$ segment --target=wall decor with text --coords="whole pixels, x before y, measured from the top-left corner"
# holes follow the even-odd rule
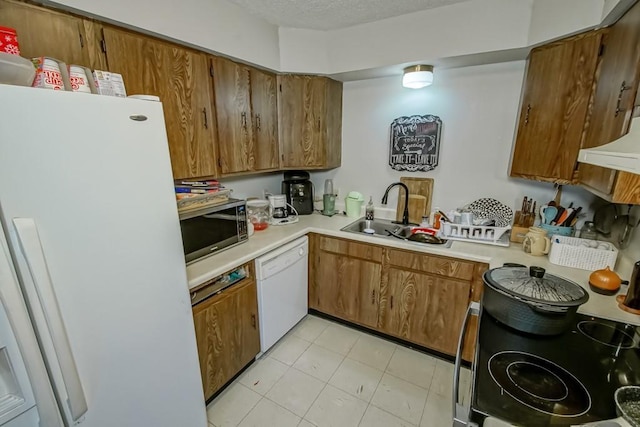
[[[390,136],[389,165],[395,170],[412,172],[433,170],[438,164],[440,142],[442,122],[438,116],[430,115],[416,115],[412,116],[405,116],[397,118],[391,123]]]

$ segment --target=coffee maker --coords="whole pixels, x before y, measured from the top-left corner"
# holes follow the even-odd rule
[[[311,182],[309,173],[305,171],[284,171],[284,179],[282,183],[282,193],[286,195],[287,203],[292,206],[299,215],[308,215],[313,213],[313,187]],[[290,206],[289,209],[289,213],[293,214]]]

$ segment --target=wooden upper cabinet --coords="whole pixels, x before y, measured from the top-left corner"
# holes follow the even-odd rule
[[[603,41],[604,45],[602,59],[599,67],[597,86],[592,98],[590,119],[587,124],[583,147],[587,148],[599,146],[615,140],[627,133],[639,82],[638,76],[640,69],[640,2],[632,8],[617,22],[609,30]],[[579,182],[586,188],[601,196],[614,202],[640,204],[640,175],[621,172],[586,164],[579,164]]]
[[[106,26],[103,31],[109,71],[122,74],[128,94],[149,94],[159,96],[163,104],[171,160],[174,178],[191,178],[217,175],[215,146],[216,124],[212,96],[208,57],[204,54],[185,48],[149,37]]]
[[[527,72],[524,84],[520,115],[510,172],[511,176],[566,184],[574,182],[574,174],[591,92],[596,70],[602,35],[602,31],[593,31],[542,46],[533,50],[529,57]]]
[[[286,169],[326,169],[340,166],[341,156],[342,83],[324,77],[296,75],[280,75],[278,79],[280,88],[278,105],[279,111],[279,124],[282,159],[281,168]]]
[[[218,124],[218,136],[221,174],[230,174],[255,171],[274,170],[278,165],[276,86],[275,76],[241,64],[219,57],[213,57],[215,99]]]
[[[8,0],[0,0],[0,25],[14,28],[17,32],[22,57],[28,58],[47,56],[63,61],[68,64],[75,64],[84,66],[94,69],[105,69],[105,60],[100,48],[100,25],[91,21],[25,3]]]
[[[255,149],[256,153],[256,170],[276,170],[279,166],[278,113],[277,108],[277,80],[275,75],[253,68],[250,69],[251,91],[251,101],[253,116]]]

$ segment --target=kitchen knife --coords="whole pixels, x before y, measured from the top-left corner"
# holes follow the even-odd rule
[[[530,213],[529,223],[526,225],[531,226],[532,226],[535,221],[536,211],[536,206],[537,202],[535,201],[534,201],[532,209]]]

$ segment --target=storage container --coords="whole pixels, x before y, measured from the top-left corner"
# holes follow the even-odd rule
[[[617,248],[611,243],[557,235],[551,237],[552,242],[549,254],[549,261],[553,264],[592,271],[602,269],[608,266],[612,270],[614,269],[618,254]],[[596,247],[592,247],[595,243]]]

